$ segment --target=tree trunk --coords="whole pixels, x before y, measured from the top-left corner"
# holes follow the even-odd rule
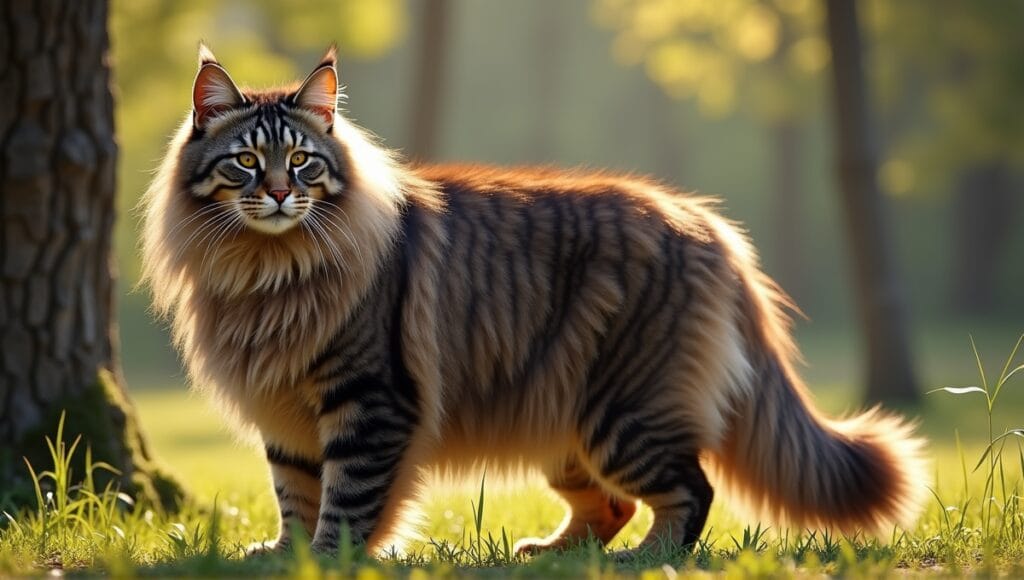
[[[955,236],[954,263],[952,284],[954,304],[958,311],[965,314],[981,314],[992,311],[999,264],[1004,254],[1005,242],[1012,231],[1015,212],[1019,196],[1005,162],[991,161],[968,168],[961,177],[954,197],[952,230]]]
[[[422,23],[419,41],[418,59],[415,65],[415,84],[413,88],[411,108],[412,114],[409,147],[410,157],[424,161],[435,159],[438,139],[438,129],[442,106],[442,91],[445,85],[446,50],[450,4],[449,0],[426,0],[423,4]]]
[[[140,433],[133,409],[123,389],[116,356],[117,338],[113,305],[115,286],[111,258],[114,211],[116,145],[108,63],[107,2],[103,0],[67,0],[41,3],[30,0],[5,1],[0,19],[0,185],[0,273],[0,442],[0,487],[17,503],[27,482],[26,456],[38,471],[51,467],[44,436],[54,434],[61,411],[67,411],[66,439],[83,435],[83,447],[90,446],[95,461],[105,461],[121,471],[121,490],[141,493],[168,506],[180,496],[180,489],[156,467]],[[81,461],[74,472],[82,475]]]
[[[870,400],[906,403],[916,401],[918,394],[911,356],[903,290],[895,268],[885,206],[877,184],[877,160],[868,102],[868,92],[861,62],[861,42],[855,0],[826,0],[827,31],[832,52],[835,127],[839,183],[849,246],[853,259],[853,275],[858,314],[862,324],[868,364],[867,375],[868,382],[867,395]]]
[[[804,280],[803,231],[804,227],[800,148],[802,141],[802,126],[798,120],[786,119],[772,124],[769,128],[772,152],[775,159],[775,194],[772,200],[772,211],[776,241],[775,246],[776,256],[777,280],[786,292],[799,304],[805,296]]]

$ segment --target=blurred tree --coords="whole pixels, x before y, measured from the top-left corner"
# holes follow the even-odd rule
[[[411,136],[409,140],[411,157],[425,161],[434,159],[437,153],[438,131],[443,104],[442,93],[446,84],[447,62],[446,48],[449,34],[448,30],[451,10],[449,0],[425,0],[422,5],[421,26],[419,37],[418,59],[415,65],[415,80],[411,98]]]
[[[1008,164],[1003,158],[993,158],[962,169],[955,189],[952,216],[952,230],[954,243],[952,277],[953,304],[961,313],[978,314],[991,311],[995,306],[995,292],[1001,259],[1009,254],[1014,259],[1019,259],[1019,254],[1010,253],[1006,244],[1013,230],[1020,205],[1021,192],[1019,184],[1015,183]]]
[[[910,352],[909,335],[906,327],[903,289],[893,264],[892,246],[884,202],[877,184],[877,160],[868,95],[867,81],[863,72],[861,38],[855,0],[825,0],[827,30],[832,53],[835,129],[838,174],[850,251],[853,256],[853,275],[859,317],[863,325],[868,368],[868,399],[874,401],[914,402],[919,396]]]
[[[877,46],[889,56],[877,62],[886,124],[894,129],[889,139],[894,144],[880,174],[887,191],[898,195],[942,191],[951,183],[953,199],[949,240],[953,242],[951,277],[954,305],[963,312],[979,312],[992,309],[1000,265],[1013,257],[1005,251],[1005,243],[1020,217],[1021,197],[1014,174],[1024,167],[1024,117],[1018,112],[1024,96],[1024,36],[1018,31],[1024,19],[1024,3],[995,0],[960,2],[952,0],[907,0],[900,2],[875,1],[871,5],[871,26]]]
[[[808,292],[803,268],[804,224],[803,214],[802,157],[804,127],[809,116],[815,112],[820,76],[828,61],[828,49],[822,33],[820,5],[810,0],[721,0],[713,3],[700,0],[597,0],[597,21],[618,30],[613,52],[624,63],[645,63],[649,77],[674,98],[693,98],[704,115],[722,116],[739,111],[749,114],[768,128],[769,148],[775,157],[772,208],[775,253],[769,257],[780,283],[797,298]]]
[[[27,0],[7,3],[0,19],[0,131],[3,162],[0,166],[3,282],[0,297],[0,441],[0,486],[13,502],[32,498],[22,455],[38,468],[51,464],[44,436],[53,433],[62,412],[67,411],[66,435],[81,434],[95,461],[105,461],[118,470],[121,488],[169,506],[180,498],[181,488],[154,463],[120,378],[116,324],[113,319],[114,283],[111,243],[115,214],[115,163],[117,155],[108,63],[107,4],[106,0],[70,0],[36,3]],[[76,475],[84,473],[79,459]]]

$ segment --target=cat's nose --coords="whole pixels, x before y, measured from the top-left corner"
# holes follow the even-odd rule
[[[283,202],[288,195],[290,194],[290,190],[286,189],[278,189],[276,190],[271,190],[269,193],[279,204]]]

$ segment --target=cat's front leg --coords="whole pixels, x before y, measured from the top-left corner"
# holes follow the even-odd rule
[[[293,527],[298,526],[305,530],[308,538],[314,535],[320,507],[322,465],[319,457],[297,451],[286,446],[268,441],[265,445],[266,458],[270,466],[275,493],[280,512],[281,526],[277,540],[249,546],[248,554],[285,551],[291,547]]]
[[[356,545],[366,545],[376,539],[388,536],[410,487],[408,468],[403,470],[403,463],[410,459],[407,454],[417,422],[416,402],[376,377],[359,377],[333,387],[324,394],[318,423],[322,445],[323,466],[322,489],[319,517],[312,546],[314,550],[323,553],[337,552],[343,526],[348,526],[350,540]]]

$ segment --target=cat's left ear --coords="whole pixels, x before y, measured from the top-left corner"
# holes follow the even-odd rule
[[[293,97],[293,101],[297,106],[305,108],[323,120],[327,133],[333,127],[338,95],[338,79],[337,75],[335,49],[331,47],[315,70],[307,77]]]
[[[202,43],[199,50],[199,63],[200,67],[193,85],[193,117],[195,128],[200,129],[205,127],[209,120],[228,110],[245,104],[245,99],[227,72],[216,60],[212,52]]]

